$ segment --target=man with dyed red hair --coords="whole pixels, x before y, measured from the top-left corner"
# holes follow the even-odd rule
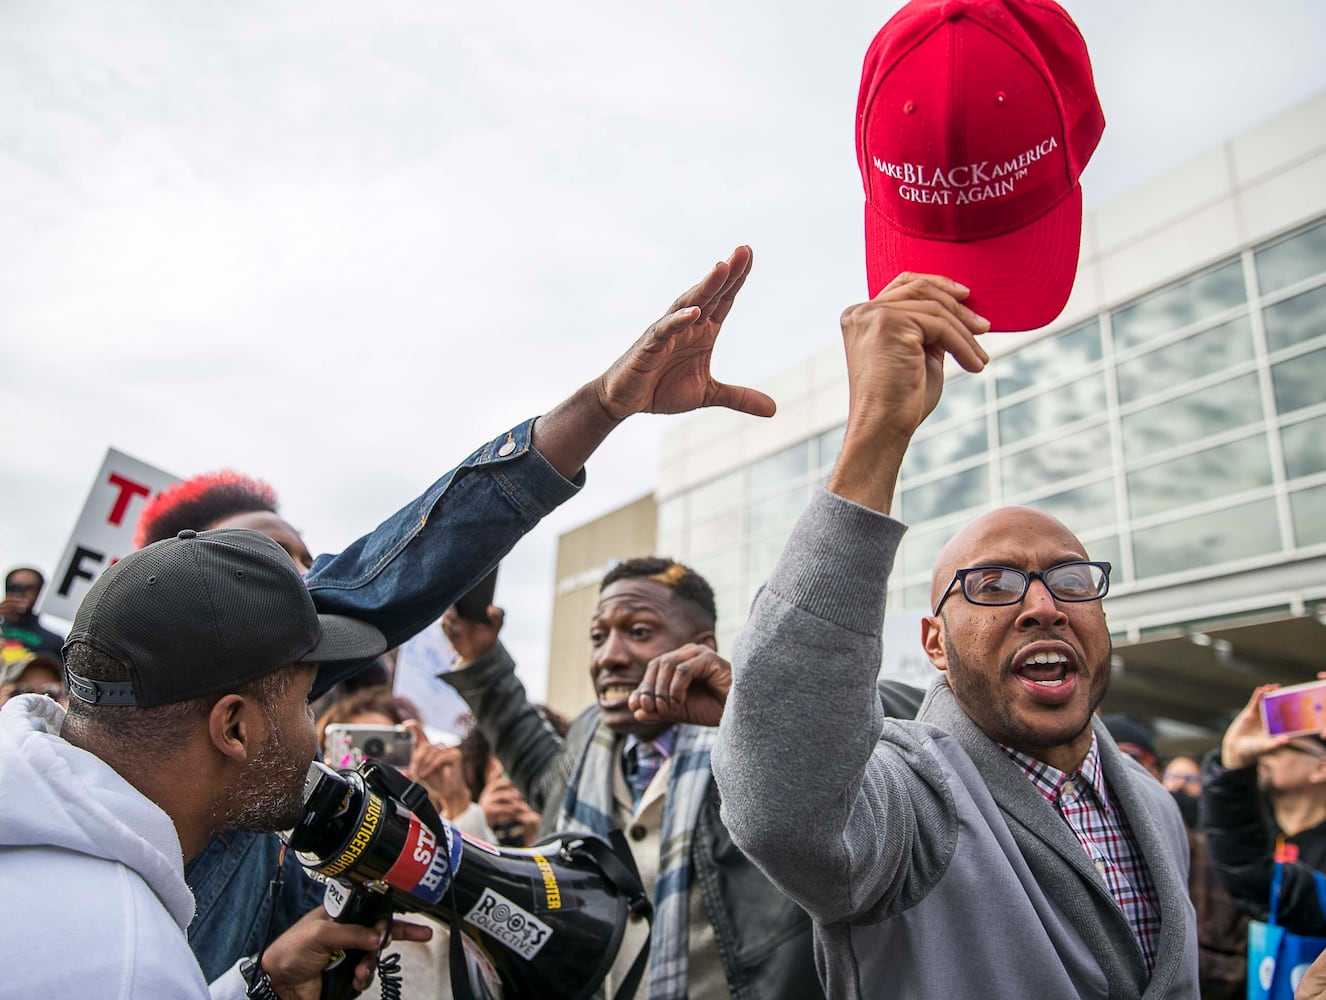
[[[199,475],[171,487],[150,501],[140,517],[135,536],[135,546],[140,548],[153,542],[176,536],[180,530],[191,528],[198,530],[223,527],[244,528],[261,532],[282,546],[303,573],[312,567],[313,559],[300,533],[280,516],[276,492],[268,483],[229,470]]]

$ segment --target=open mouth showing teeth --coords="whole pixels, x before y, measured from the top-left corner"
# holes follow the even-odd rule
[[[608,703],[621,701],[625,701],[634,689],[632,685],[619,684],[616,684],[605,687],[602,691],[600,697],[601,701]]]
[[[1067,656],[1058,651],[1040,651],[1028,657],[1019,671],[1023,677],[1041,687],[1056,688],[1062,685],[1067,679],[1070,662]]]

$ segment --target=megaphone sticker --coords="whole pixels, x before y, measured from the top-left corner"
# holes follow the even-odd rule
[[[561,894],[552,866],[544,856],[539,854],[533,854],[532,856],[542,875],[546,896],[546,909],[551,910],[561,909]]]
[[[363,815],[352,838],[338,858],[318,868],[322,874],[331,878],[338,876],[358,860],[373,839],[382,813],[382,800],[374,795],[369,797],[365,803]]]
[[[527,960],[532,960],[554,935],[551,927],[505,897],[485,887],[477,903],[464,917],[467,922],[496,938],[507,947]]]
[[[444,827],[442,832],[445,842],[439,845],[437,836],[411,813],[404,846],[393,865],[383,877],[386,882],[429,903],[437,903],[450,885],[452,875],[460,863],[461,845],[454,840],[451,826]]]

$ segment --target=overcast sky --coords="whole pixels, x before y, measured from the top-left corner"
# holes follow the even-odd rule
[[[108,445],[182,476],[227,466],[269,480],[314,552],[337,550],[379,522],[485,439],[549,407],[601,370],[713,262],[744,241],[755,246],[755,269],[720,341],[715,370],[725,380],[756,383],[835,341],[840,310],[864,295],[860,186],[853,149],[853,115],[864,48],[898,3],[769,0],[467,4],[456,3],[244,2],[7,0],[0,8],[0,357],[8,432],[0,456],[0,566],[30,563],[52,572]],[[1093,206],[1326,88],[1326,4],[1303,0],[1082,0],[1068,4],[1090,46],[1108,129],[1083,184]],[[636,418],[592,459],[586,491],[543,523],[507,560],[497,598],[508,610],[508,639],[536,696],[543,691],[556,535],[653,489],[664,418]]]

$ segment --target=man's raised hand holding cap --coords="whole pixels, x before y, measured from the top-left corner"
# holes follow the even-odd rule
[[[857,157],[865,192],[865,238],[869,294],[874,297],[899,271],[945,274],[971,288],[970,306],[989,319],[995,330],[1029,330],[1048,324],[1061,313],[1073,286],[1081,238],[1082,196],[1079,179],[1105,128],[1085,41],[1068,15],[1053,0],[914,0],[896,13],[873,39],[864,61],[856,122]]]

